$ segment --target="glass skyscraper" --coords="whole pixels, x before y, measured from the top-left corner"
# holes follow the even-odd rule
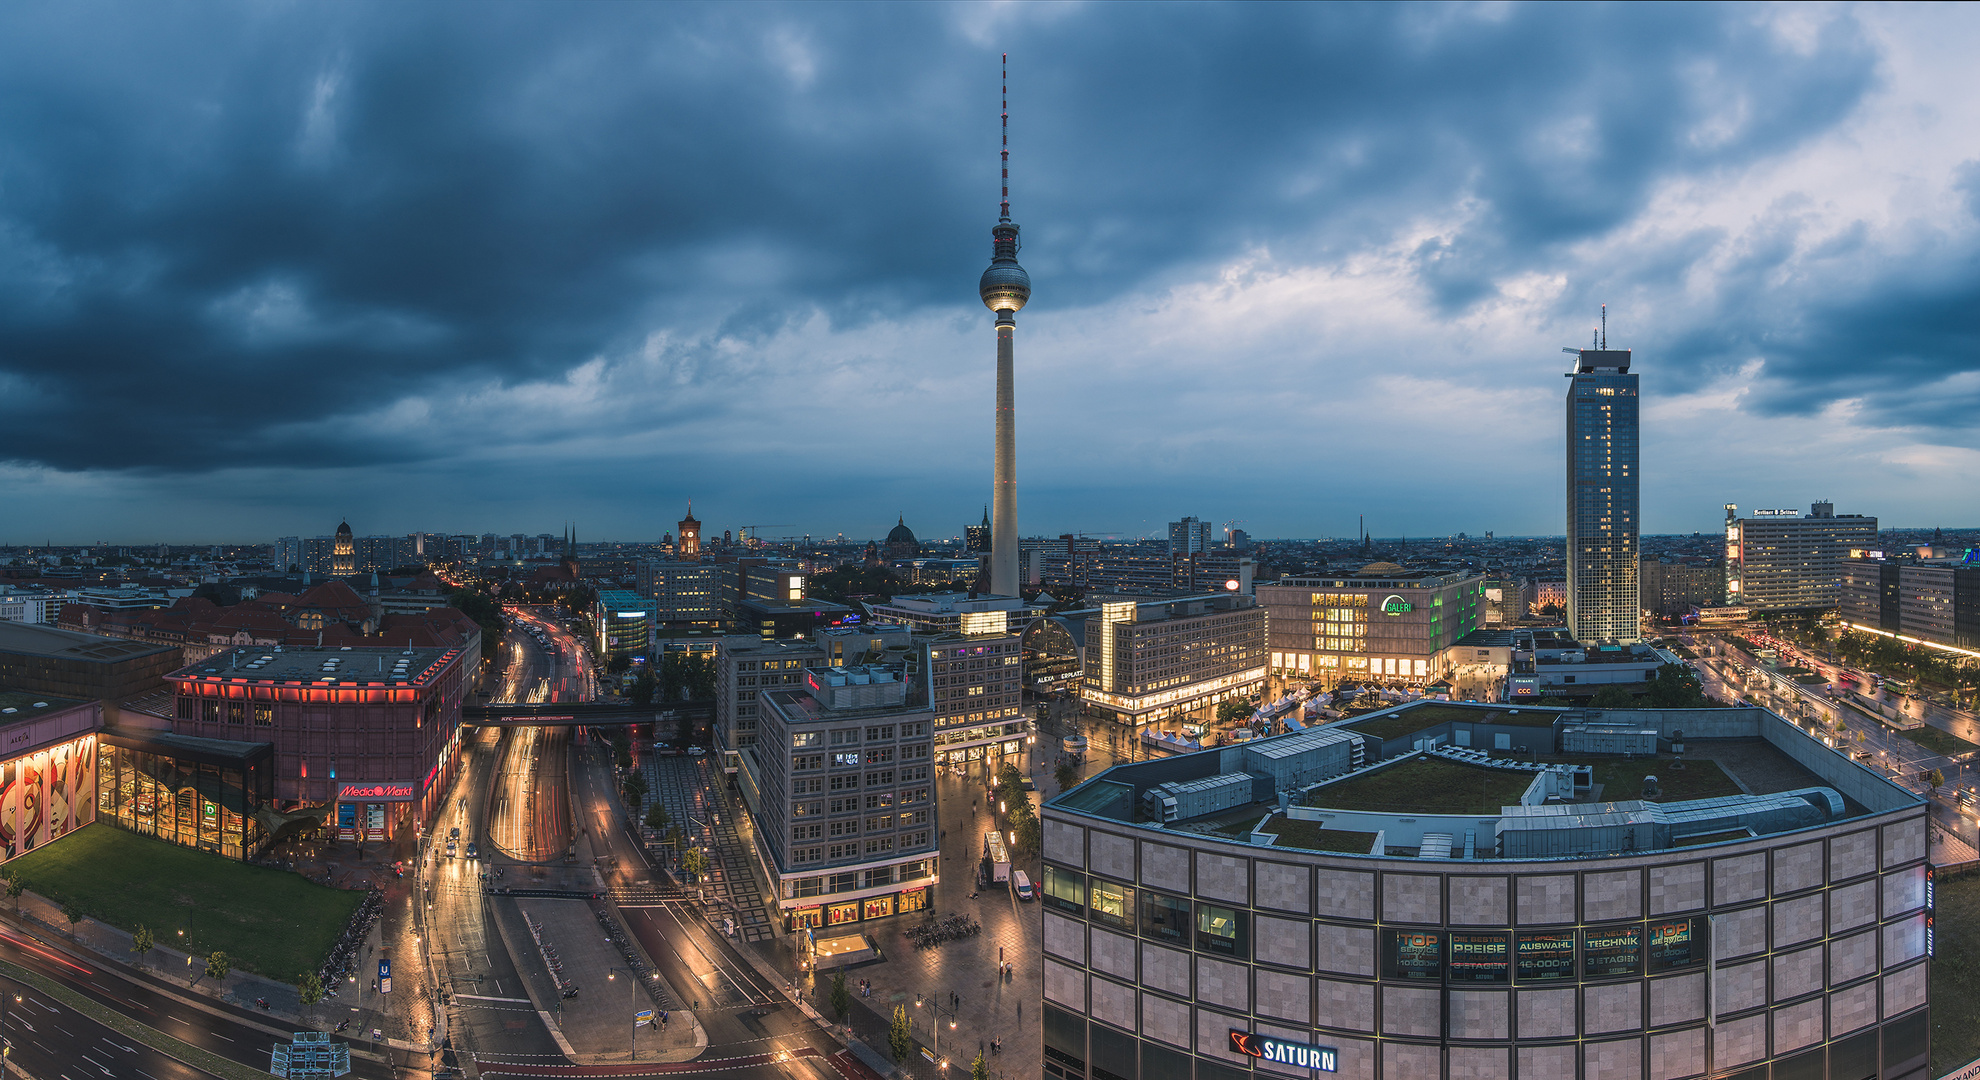
[[[1629,643],[1639,641],[1638,559],[1640,544],[1638,377],[1629,372],[1630,350],[1581,349],[1567,399],[1567,579],[1569,631],[1578,641]]]

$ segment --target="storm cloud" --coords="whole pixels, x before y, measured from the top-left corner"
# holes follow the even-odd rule
[[[104,5],[15,6],[0,12],[0,396],[0,538],[223,538],[323,532],[344,513],[363,530],[550,531],[576,517],[595,535],[658,536],[690,494],[706,518],[867,535],[903,511],[929,536],[954,533],[988,496],[990,333],[973,291],[995,215],[998,53],[1011,52],[1013,206],[1037,295],[1020,319],[1020,510],[1025,531],[1152,528],[1177,513],[1246,518],[1257,535],[1323,535],[1370,511],[1404,531],[1558,531],[1558,347],[1583,342],[1600,303],[1669,408],[1645,440],[1649,527],[1695,529],[1719,502],[1836,499],[1842,509],[1920,523],[1970,519],[1976,496],[1931,483],[1933,469],[1980,464],[1971,416],[1980,396],[1972,313],[1980,290],[1979,167],[1932,138],[1961,128],[1973,74],[1938,52],[1977,33],[1970,13],[1659,5]],[[1690,456],[1702,439],[1750,456],[1738,475]],[[1492,461],[1497,497],[1460,477]]]

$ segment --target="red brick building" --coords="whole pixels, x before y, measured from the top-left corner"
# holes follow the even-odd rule
[[[274,796],[278,809],[334,804],[327,823],[341,838],[390,839],[416,820],[426,820],[452,782],[458,768],[461,706],[478,670],[478,637],[455,647],[236,647],[184,667],[166,677],[176,693],[176,734],[212,739],[272,743],[275,763]]]

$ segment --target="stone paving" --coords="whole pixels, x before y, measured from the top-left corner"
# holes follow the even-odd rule
[[[871,984],[836,1031],[886,1055],[888,1022],[895,1005],[907,1006],[921,1044],[939,1051],[951,1064],[947,1074],[917,1056],[899,1070],[907,1076],[959,1075],[981,1049],[993,1077],[1034,1077],[1042,1074],[1040,924],[1037,903],[1018,903],[1004,884],[978,891],[974,880],[982,834],[991,827],[981,768],[968,777],[942,773],[937,792],[943,832],[941,878],[930,911],[857,924],[879,950],[879,959],[847,970],[849,985]],[[706,759],[663,758],[646,762],[650,786],[677,821],[687,824],[689,812],[713,832],[696,827],[695,841],[712,841],[722,872],[709,884],[711,903],[702,910],[718,928],[726,912],[760,910],[761,923],[739,921],[738,946],[791,984],[806,1005],[831,1019],[829,978],[800,972],[793,940],[763,901],[768,893],[757,866],[744,810]],[[954,913],[968,914],[982,924],[981,934],[917,950],[904,933],[912,924]],[[1056,758],[1055,746],[1042,745],[1032,753],[1032,775],[1047,799],[1057,792],[1045,763]],[[1012,964],[1009,981],[999,976],[1002,962]],[[992,1039],[1002,1043],[1001,1054],[988,1053]],[[1037,880],[1036,859],[1029,869]]]
[[[618,929],[585,901],[574,899],[524,898],[513,901],[525,932],[506,935],[530,983],[533,1000],[555,1016],[557,1026],[576,1053],[573,1060],[584,1064],[630,1060],[634,1039],[634,1013],[643,1010],[674,1012],[678,1005],[663,986],[628,977],[628,966],[617,945],[605,935]],[[697,1052],[694,1026],[685,1013],[670,1016],[665,1026],[637,1031],[638,1061],[683,1061]],[[559,995],[559,987],[576,987],[576,995],[567,999]]]
[[[779,936],[771,911],[765,904],[766,892],[751,843],[737,823],[747,815],[724,790],[726,781],[706,757],[656,757],[646,752],[639,764],[648,779],[650,797],[666,809],[673,824],[678,824],[690,843],[707,846],[713,866],[700,882],[684,887],[689,895],[704,895],[709,906],[736,920],[738,940],[748,943],[772,942]],[[677,869],[676,852],[660,843],[662,836],[642,823],[640,833],[655,864]],[[620,897],[615,890],[614,899],[629,903],[638,897]]]

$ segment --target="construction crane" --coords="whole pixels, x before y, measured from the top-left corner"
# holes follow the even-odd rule
[[[747,549],[760,541],[759,534],[762,529],[771,528],[796,527],[791,523],[783,523],[768,525],[742,525],[738,526],[739,538]]]
[[[1230,544],[1233,531],[1237,526],[1247,523],[1246,519],[1235,519],[1224,522],[1223,525],[1227,547]]]

